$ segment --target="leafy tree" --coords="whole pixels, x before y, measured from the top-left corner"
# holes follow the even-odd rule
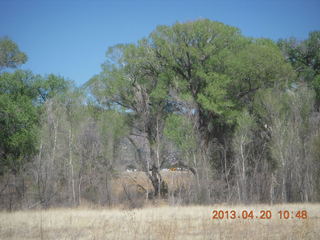
[[[29,71],[17,70],[13,72],[4,72],[0,73],[0,126],[1,130],[0,135],[0,172],[3,173],[8,170],[14,173],[19,172],[26,162],[30,161],[32,157],[37,151],[38,128],[40,123],[41,105],[48,99],[68,88],[68,82],[62,78],[51,74],[46,78],[33,74]],[[27,60],[27,56],[19,50],[18,46],[8,38],[2,38],[0,41],[0,70],[7,68],[15,68],[22,64]]]
[[[36,92],[31,83],[33,78],[32,74],[28,72],[17,71],[13,73],[4,73],[0,75],[0,126],[1,130],[0,135],[0,155],[1,163],[0,170],[2,173],[7,169],[11,170],[15,173],[17,173],[26,161],[29,160],[36,151],[38,116],[38,112],[33,104],[33,100],[37,97]]]
[[[162,183],[162,179],[159,171],[161,163],[160,152],[160,142],[162,138],[164,124],[167,114],[166,105],[169,94],[168,82],[170,79],[165,72],[162,72],[157,61],[155,61],[155,53],[148,43],[146,39],[140,41],[137,45],[130,44],[126,45],[118,45],[108,50],[107,55],[107,60],[103,66],[103,70],[101,74],[90,80],[89,85],[98,104],[108,108],[128,113],[128,123],[132,131],[131,135],[147,138],[151,162],[147,159],[143,159],[141,154],[141,146],[131,138],[129,138],[132,143],[137,149],[141,166],[153,184],[154,190],[154,194],[158,197]],[[151,175],[149,169],[153,169]]]
[[[275,44],[269,40],[262,39],[254,40],[243,37],[238,29],[221,23],[204,19],[185,23],[177,23],[171,27],[160,26],[150,35],[155,48],[157,58],[166,71],[172,74],[172,86],[176,88],[179,93],[186,93],[192,96],[196,106],[199,117],[198,125],[204,139],[208,142],[215,138],[221,139],[226,133],[231,131],[242,108],[252,102],[254,94],[260,89],[272,86],[282,86],[287,83],[292,75],[292,71]]]
[[[72,87],[72,82],[67,80],[60,76],[57,76],[53,74],[50,74],[45,77],[38,77],[34,82],[34,88],[37,90],[38,98],[39,103],[43,103],[47,100],[57,95],[62,95],[67,93]]]
[[[195,136],[193,132],[192,126],[190,122],[184,116],[175,114],[171,114],[167,119],[166,121],[166,125],[164,131],[164,133],[168,140],[172,141],[183,154],[187,154],[195,150],[196,146],[196,141]]]
[[[229,96],[238,107],[251,107],[255,94],[260,90],[271,88],[280,89],[284,89],[296,77],[290,65],[286,63],[276,44],[267,39],[256,39],[226,60],[228,67],[227,73],[232,80],[229,86]]]
[[[13,41],[6,37],[2,37],[1,39],[0,37],[0,71],[6,68],[15,68],[24,63],[27,61],[27,55],[19,50],[19,48],[16,43],[13,42]]]
[[[286,62],[278,48],[272,41],[265,39],[251,39],[243,37],[238,29],[221,23],[204,19],[185,23],[177,23],[172,26],[159,26],[148,38],[140,40],[138,44],[119,45],[109,49],[102,73],[92,79],[89,83],[98,104],[114,109],[123,110],[133,114],[128,114],[132,129],[138,130],[139,134],[145,135],[149,143],[152,162],[156,167],[160,168],[160,150],[159,146],[168,114],[168,103],[180,99],[190,99],[194,106],[193,112],[197,115],[197,128],[201,133],[200,141],[205,153],[210,145],[216,138],[222,144],[226,144],[225,137],[231,137],[238,118],[244,107],[253,112],[252,103],[255,95],[259,90],[274,87],[280,88],[285,86],[294,75],[290,66]],[[149,176],[154,185],[158,184],[160,178]]]
[[[0,125],[2,130],[0,134],[0,143],[1,169],[7,168],[15,172],[17,172],[23,166],[25,162],[29,161],[37,151],[38,128],[40,127],[40,116],[42,112],[41,105],[45,101],[67,87],[68,83],[62,78],[52,75],[47,79],[34,75],[30,72],[18,70],[12,73],[3,72],[0,76],[0,96],[1,100],[0,107]]]
[[[278,41],[278,45],[282,51],[287,60],[291,63],[293,67],[298,74],[300,81],[305,82],[316,91],[316,100],[319,106],[320,100],[320,31],[309,32],[309,38],[303,41],[298,41],[297,39],[293,38],[282,40],[284,39]]]
[[[186,93],[190,95],[197,104],[197,111],[200,115],[199,128],[202,132],[207,132],[206,136],[211,135],[213,129],[209,127],[209,122],[222,116],[227,114],[227,112],[231,112],[233,105],[226,97],[226,88],[230,83],[230,79],[224,75],[226,67],[224,59],[238,49],[247,44],[247,40],[241,36],[239,30],[221,23],[208,20],[198,20],[198,21],[183,23],[177,23],[171,27],[165,26],[158,27],[151,35],[152,41],[155,46],[158,60],[173,76],[173,86],[175,86],[179,93]]]

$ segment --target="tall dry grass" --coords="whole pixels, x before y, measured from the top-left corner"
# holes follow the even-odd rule
[[[30,211],[20,211],[11,213],[3,212],[0,213],[0,239],[96,239],[185,239],[280,239],[320,239],[320,204],[287,204],[270,206],[265,205],[233,206],[222,205],[206,206],[174,207],[164,206],[130,210],[112,209],[57,209]],[[239,212],[242,210],[253,210],[257,211],[270,209],[274,215],[272,219],[266,220],[257,219],[211,220],[213,209],[231,210],[233,209]],[[307,220],[297,219],[280,220],[278,214],[275,213],[280,210],[287,210],[291,211],[302,210],[307,210],[309,215]]]

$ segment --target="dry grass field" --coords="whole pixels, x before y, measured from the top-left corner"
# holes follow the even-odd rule
[[[0,212],[0,239],[78,239],[183,239],[265,239],[320,239],[320,204],[287,204],[285,205],[274,205],[228,206],[224,205],[179,207],[161,206],[130,210],[112,209],[60,209],[21,211],[10,213]],[[262,210],[272,210],[272,219],[246,219],[212,220],[212,213],[213,209],[234,210],[240,214],[242,210],[254,210],[255,216]],[[286,210],[290,211],[307,210],[308,219],[279,219],[278,210]]]

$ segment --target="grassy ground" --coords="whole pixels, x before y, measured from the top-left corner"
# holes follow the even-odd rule
[[[263,205],[239,206],[200,206],[178,207],[162,206],[131,210],[109,209],[54,209],[43,211],[22,211],[10,213],[0,212],[0,239],[118,239],[238,239],[320,239],[320,204],[288,204],[271,206]],[[237,216],[244,210],[254,210],[255,215],[259,216],[261,210],[272,210],[272,219],[249,219],[245,220],[240,218],[225,220],[212,220],[212,213],[213,209],[221,210],[236,210]],[[279,220],[278,210],[296,211],[301,210],[307,210],[308,219],[297,219]]]

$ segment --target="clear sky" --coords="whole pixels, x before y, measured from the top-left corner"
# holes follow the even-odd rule
[[[301,40],[307,38],[309,31],[320,30],[320,0],[191,0],[78,0],[0,0],[0,36],[8,36],[18,44],[21,50],[28,54],[28,63],[24,65],[23,69],[29,69],[38,74],[45,74],[54,73],[75,81],[78,86],[84,83],[94,75],[100,72],[100,65],[104,62],[107,48],[119,43],[132,43],[143,37],[147,36],[157,25],[170,25],[178,21],[182,22],[202,18],[207,18],[225,23],[239,28],[245,36],[270,38],[276,40],[280,38],[296,37]]]

